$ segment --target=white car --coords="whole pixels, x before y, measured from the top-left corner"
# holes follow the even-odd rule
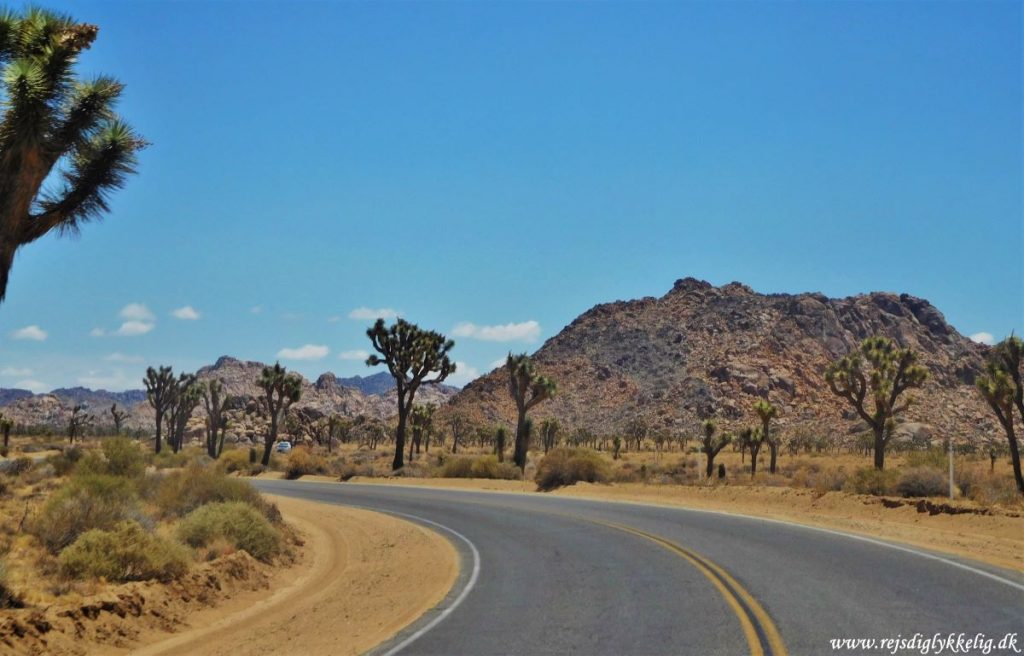
[[[280,441],[276,447],[276,452],[284,454],[290,453],[292,449],[292,444],[288,441]]]

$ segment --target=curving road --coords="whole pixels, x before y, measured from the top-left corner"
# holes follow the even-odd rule
[[[443,604],[379,650],[380,654],[426,655],[646,654],[891,654],[891,648],[832,650],[830,638],[887,638],[980,633],[998,642],[1007,633],[1019,633],[1018,644],[1024,640],[1024,577],[1016,573],[914,549],[791,524],[692,510],[543,496],[373,485],[262,481],[255,484],[265,492],[389,512],[421,521],[448,535],[463,559],[460,580]],[[895,653],[921,654],[920,648]]]

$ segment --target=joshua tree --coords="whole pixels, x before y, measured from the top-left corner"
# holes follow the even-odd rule
[[[727,445],[731,442],[732,436],[727,433],[723,434],[716,438],[715,435],[717,428],[716,424],[710,420],[705,420],[702,425],[702,450],[706,455],[706,475],[709,480],[712,477],[714,469],[714,460],[718,453]]]
[[[772,419],[776,417],[778,413],[778,409],[767,400],[760,400],[755,403],[754,408],[761,422],[761,433],[763,440],[767,443],[770,453],[770,474],[776,474],[777,457],[779,446],[779,439],[770,432],[770,423]]]
[[[4,416],[2,412],[0,412],[0,432],[2,432],[3,440],[2,452],[0,455],[7,457],[9,450],[9,443],[10,433],[14,425],[13,421],[9,418]]]
[[[5,297],[10,270],[17,250],[54,230],[60,233],[76,233],[84,222],[99,218],[108,211],[109,194],[123,185],[136,166],[136,154],[146,143],[112,110],[124,87],[110,76],[78,81],[73,71],[81,52],[90,48],[99,31],[95,25],[75,23],[70,17],[32,8],[19,15],[7,10],[0,13],[0,64],[2,68],[3,114],[0,120],[0,303]],[[47,181],[59,182],[59,188],[48,190],[43,187]]]
[[[554,448],[557,444],[560,427],[558,421],[553,418],[548,418],[543,421],[541,425],[541,431],[544,453],[547,454],[550,449]]]
[[[198,384],[206,415],[205,423],[206,435],[206,447],[208,455],[214,459],[218,459],[223,449],[224,435],[227,424],[227,419],[223,412],[230,397],[225,393],[223,383],[216,379],[212,379],[207,382]]]
[[[504,454],[507,438],[507,430],[503,427],[498,427],[495,433],[494,441],[495,443],[495,452],[497,456],[498,462],[504,462]]]
[[[119,410],[116,403],[111,406],[110,411],[114,424],[116,434],[120,436],[123,420],[128,416],[128,412],[123,410]]]
[[[71,416],[69,420],[68,429],[69,443],[74,444],[76,437],[82,436],[86,428],[90,426],[93,420],[92,416],[85,413],[86,406],[83,404],[78,404],[73,407]]]
[[[429,436],[432,429],[434,406],[430,405],[415,405],[411,413],[410,420],[412,431],[412,439],[410,444],[409,459],[412,460],[414,447],[416,453],[419,454],[421,445],[426,438],[427,442],[427,451],[429,448]]]
[[[928,375],[926,368],[916,364],[918,355],[910,348],[901,349],[890,338],[875,336],[863,340],[859,349],[835,362],[827,370],[825,378],[832,392],[848,401],[857,413],[871,428],[874,440],[874,467],[881,471],[884,467],[885,450],[891,435],[891,430],[895,423],[895,417],[906,410],[911,404],[913,399],[909,397],[902,403],[898,403],[900,395],[908,389],[921,387]],[[870,371],[864,368],[870,364]]]
[[[620,452],[622,445],[622,438],[618,435],[613,436],[613,460],[618,460],[620,456]]]
[[[264,367],[258,384],[263,392],[260,401],[264,410],[269,418],[270,426],[265,438],[264,451],[261,461],[264,466],[269,466],[270,458],[274,443],[277,439],[279,428],[287,416],[288,410],[292,404],[298,401],[301,395],[301,378],[294,374],[290,374],[278,362],[272,367]]]
[[[202,400],[202,391],[194,374],[182,373],[170,389],[168,411],[165,417],[168,433],[167,440],[175,454],[182,448],[184,435],[188,420],[194,410]]]
[[[343,442],[347,442],[349,433],[352,427],[352,422],[343,416],[338,414],[331,414],[327,420],[327,431],[326,442],[328,453],[332,453],[332,443],[336,438]]]
[[[396,383],[398,414],[395,455],[392,466],[395,471],[403,467],[403,452],[405,444],[405,431],[417,389],[421,384],[442,382],[450,374],[455,372],[455,365],[449,358],[448,353],[454,346],[454,342],[438,332],[424,330],[415,325],[400,318],[388,328],[383,319],[378,319],[373,327],[366,332],[374,348],[380,355],[371,354],[365,363],[370,367],[385,364]],[[433,379],[427,377],[435,373]]]
[[[452,433],[452,453],[456,454],[459,443],[463,436],[467,432],[468,422],[464,414],[456,410],[451,413],[448,418],[448,422]]]
[[[162,448],[161,431],[164,415],[168,409],[171,402],[176,382],[171,367],[162,366],[158,369],[148,367],[144,382],[147,393],[147,400],[153,408],[155,413],[155,453],[160,453]]]
[[[649,430],[647,423],[642,417],[638,416],[629,422],[627,429],[627,434],[635,443],[635,451],[640,452],[643,440],[647,437]]]
[[[1024,341],[1015,336],[1011,336],[996,346],[993,350],[984,374],[978,377],[976,384],[981,394],[989,405],[1005,432],[1016,483],[1019,491],[1024,495],[1024,477],[1022,473],[1019,447],[1014,427],[1014,407],[1016,406],[1024,422],[1024,404],[1021,399],[1024,394],[1021,377],[1021,363],[1024,350]]]
[[[757,460],[760,449],[764,442],[763,432],[761,430],[747,427],[739,433],[739,442],[750,452],[751,458],[751,464],[750,469],[752,478],[756,476]]]
[[[527,412],[538,404],[552,397],[556,390],[556,382],[536,372],[532,361],[526,354],[514,355],[508,353],[506,365],[510,375],[510,391],[516,404],[517,412],[517,420],[513,460],[521,470],[525,469],[527,453],[529,446],[529,434],[524,431]]]

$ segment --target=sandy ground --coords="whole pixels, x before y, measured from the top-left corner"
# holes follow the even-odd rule
[[[208,656],[272,654],[333,655],[361,653],[386,640],[443,599],[456,580],[459,555],[446,539],[417,525],[382,514],[273,496],[287,521],[304,533],[307,557],[300,564],[277,575],[270,587],[273,592],[244,593],[224,604],[194,613],[189,620],[190,627],[169,637],[164,632],[141,636],[144,645],[130,653],[142,655],[180,655],[201,653]]]
[[[622,502],[637,502],[711,510],[783,520],[806,525],[829,528],[906,543],[1024,572],[1024,515],[993,509],[990,514],[954,514],[921,512],[912,504],[887,507],[881,498],[836,492],[819,495],[812,490],[783,487],[749,486],[715,486],[647,485],[636,483],[601,485],[581,483],[546,494]],[[455,489],[539,494],[531,482],[475,479],[356,478],[351,483],[405,485]],[[970,508],[971,504],[956,504],[961,508]],[[934,504],[943,504],[945,500],[935,499]]]

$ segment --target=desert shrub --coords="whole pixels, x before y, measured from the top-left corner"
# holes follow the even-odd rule
[[[948,477],[942,470],[931,467],[914,467],[904,470],[901,474],[895,488],[896,492],[903,497],[919,497],[942,496],[948,494]]]
[[[109,530],[122,521],[136,514],[138,510],[136,490],[129,479],[100,474],[82,474],[74,477],[51,496],[43,507],[39,515],[31,521],[30,530],[50,551],[56,553],[73,542],[82,534],[92,529]]]
[[[242,474],[247,474],[250,472],[252,463],[250,461],[248,451],[241,449],[232,449],[223,451],[216,465],[226,473],[231,473],[238,472]]]
[[[993,505],[997,504],[1016,506],[1021,505],[1021,497],[1011,473],[997,473],[991,474],[987,471],[967,470],[957,479],[957,483],[964,495],[982,505]]]
[[[20,597],[9,586],[7,564],[2,560],[0,560],[0,609],[13,608],[22,608],[24,605]]]
[[[195,464],[207,464],[212,461],[204,449],[198,448],[191,447],[180,450],[177,454],[169,449],[164,449],[158,454],[151,455],[151,464],[158,469],[162,469],[183,468]]]
[[[94,529],[84,533],[73,543],[62,551],[58,558],[59,567],[63,574],[72,578],[103,578],[109,581],[131,581],[155,579],[166,581],[176,578],[188,570],[188,554],[184,546],[151,533],[134,521],[124,521],[111,530]]]
[[[4,473],[11,477],[15,477],[31,469],[35,463],[30,457],[19,457],[15,459],[0,462],[0,473]]]
[[[151,498],[161,517],[183,517],[199,507],[209,503],[235,501],[242,502],[256,509],[273,521],[279,520],[279,514],[274,506],[265,501],[248,482],[226,476],[215,468],[194,465],[186,469],[165,474],[156,485]]]
[[[69,474],[75,469],[76,465],[83,457],[83,452],[81,448],[77,447],[71,447],[63,450],[60,454],[52,455],[46,458],[44,462],[51,465],[54,469],[55,475],[60,476],[64,476]]]
[[[535,479],[539,491],[547,491],[562,486],[571,485],[581,481],[594,483],[599,482],[607,482],[610,477],[608,465],[598,454],[588,449],[568,448],[558,448],[549,452],[541,461],[538,467]]]
[[[343,462],[337,466],[340,480],[345,481],[357,476],[374,477],[375,473],[372,464],[368,463]]]
[[[286,463],[284,469],[286,479],[293,480],[305,475],[325,475],[330,473],[331,469],[330,465],[324,457],[311,453],[307,448],[295,448],[289,455]]]
[[[948,465],[948,454],[943,448],[932,448],[930,449],[909,451],[906,456],[906,465],[910,468],[920,468],[925,467],[937,469],[942,469]]]
[[[146,465],[145,456],[139,447],[138,443],[125,437],[115,437],[104,440],[102,444],[102,450],[106,463],[106,473],[116,476],[131,477],[141,477],[145,472]]]
[[[848,477],[843,467],[823,469],[818,463],[809,463],[802,461],[793,472],[790,482],[791,487],[800,487],[813,489],[819,494],[835,491],[840,491],[846,488]]]
[[[178,528],[178,536],[185,542],[194,547],[204,547],[218,540],[224,540],[262,561],[268,561],[281,551],[282,536],[268,521],[265,517],[248,504],[241,502],[218,502],[205,505],[193,511],[182,520]]]
[[[499,463],[496,456],[488,455],[475,458],[465,457],[455,457],[447,459],[440,471],[440,476],[446,478],[472,478],[513,480],[520,478],[520,470],[511,463]]]
[[[899,473],[892,470],[879,471],[873,468],[860,468],[845,482],[844,490],[855,494],[880,495],[889,495],[894,493],[896,483],[899,477]]]

